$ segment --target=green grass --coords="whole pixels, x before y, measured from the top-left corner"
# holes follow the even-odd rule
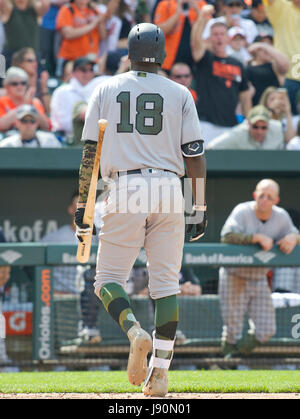
[[[255,371],[169,371],[169,392],[218,392],[222,393],[243,392],[248,392],[252,393],[261,392],[271,393],[276,392],[300,392],[300,371],[267,371],[261,370]],[[128,383],[126,372],[122,371],[106,372],[30,372],[8,373],[0,373],[0,393],[42,393],[59,392],[92,393],[109,392],[113,393],[134,392],[140,392],[142,388],[133,386]]]

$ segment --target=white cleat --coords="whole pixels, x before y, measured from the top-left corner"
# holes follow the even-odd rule
[[[156,338],[155,332],[153,332],[153,346],[152,355],[149,364],[149,371],[143,387],[143,392],[145,396],[164,397],[168,392],[168,372],[171,362],[173,356],[174,340],[163,340]],[[158,357],[159,351],[163,351],[168,357],[168,359]]]
[[[152,347],[152,340],[149,334],[138,325],[133,325],[127,333],[130,343],[130,352],[129,354],[127,370],[129,382],[133,385],[139,386],[145,379],[147,374],[147,354],[151,351]]]
[[[147,379],[143,388],[143,392],[145,396],[164,397],[168,392],[168,370],[164,368],[157,368],[155,367],[149,371],[149,376]]]

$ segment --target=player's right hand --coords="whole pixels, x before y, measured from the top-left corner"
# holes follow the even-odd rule
[[[85,224],[83,223],[83,219],[85,208],[77,208],[76,212],[75,213],[74,219],[76,227],[76,232],[75,234],[79,241],[83,243],[83,239],[82,236],[87,236],[91,234],[91,228],[89,224]],[[92,234],[96,236],[96,229],[94,224]]]
[[[195,211],[195,209],[189,218],[189,220],[187,224],[187,229],[186,231],[189,236],[189,241],[191,242],[196,241],[202,237],[203,236],[204,236],[207,225],[207,211]]]

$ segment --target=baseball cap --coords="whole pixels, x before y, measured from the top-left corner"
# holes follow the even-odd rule
[[[238,27],[231,27],[228,31],[228,35],[230,39],[232,39],[236,36],[239,35],[245,38],[246,36],[245,32],[242,28]]]
[[[92,55],[87,55],[89,56],[81,57],[79,58],[74,61],[73,67],[73,71],[77,69],[78,68],[82,67],[87,64],[96,64],[96,60],[94,56]]]
[[[26,104],[18,107],[17,112],[17,119],[21,119],[24,117],[29,115],[36,119],[37,117],[37,110],[33,106]]]
[[[253,124],[258,121],[264,121],[268,123],[270,119],[270,117],[269,112],[265,106],[261,105],[256,105],[258,106],[253,107],[250,111],[247,119]]]

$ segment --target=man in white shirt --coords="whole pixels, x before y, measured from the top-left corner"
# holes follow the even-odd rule
[[[224,5],[223,7],[224,15],[219,17],[210,19],[207,23],[202,35],[203,39],[208,39],[210,36],[210,29],[213,23],[217,22],[221,22],[227,25],[228,29],[235,26],[242,28],[245,33],[247,42],[250,45],[258,35],[258,31],[254,22],[248,19],[242,18],[241,13],[243,9],[244,1],[242,0],[224,0]]]
[[[46,148],[60,148],[61,144],[57,138],[53,133],[46,131],[42,131],[38,130],[38,116],[36,108],[30,105],[26,104],[21,106],[17,108],[17,117],[15,125],[17,133],[7,137],[0,142],[0,147],[4,148],[13,147],[18,147],[35,148],[39,147]]]
[[[73,130],[72,119],[74,106],[79,102],[87,102],[97,85],[111,76],[101,76],[95,77],[94,67],[95,63],[92,57],[84,57],[77,59],[74,63],[72,77],[70,82],[59,87],[54,91],[51,99],[50,110],[50,117],[52,124],[52,131],[56,132],[61,131],[65,135],[71,134]],[[82,117],[84,121],[85,109],[82,113]]]
[[[218,136],[207,145],[207,149],[225,149],[248,150],[270,150],[283,149],[285,145],[284,135],[280,121],[270,119],[268,110],[263,105],[257,105],[249,112],[247,120]]]

